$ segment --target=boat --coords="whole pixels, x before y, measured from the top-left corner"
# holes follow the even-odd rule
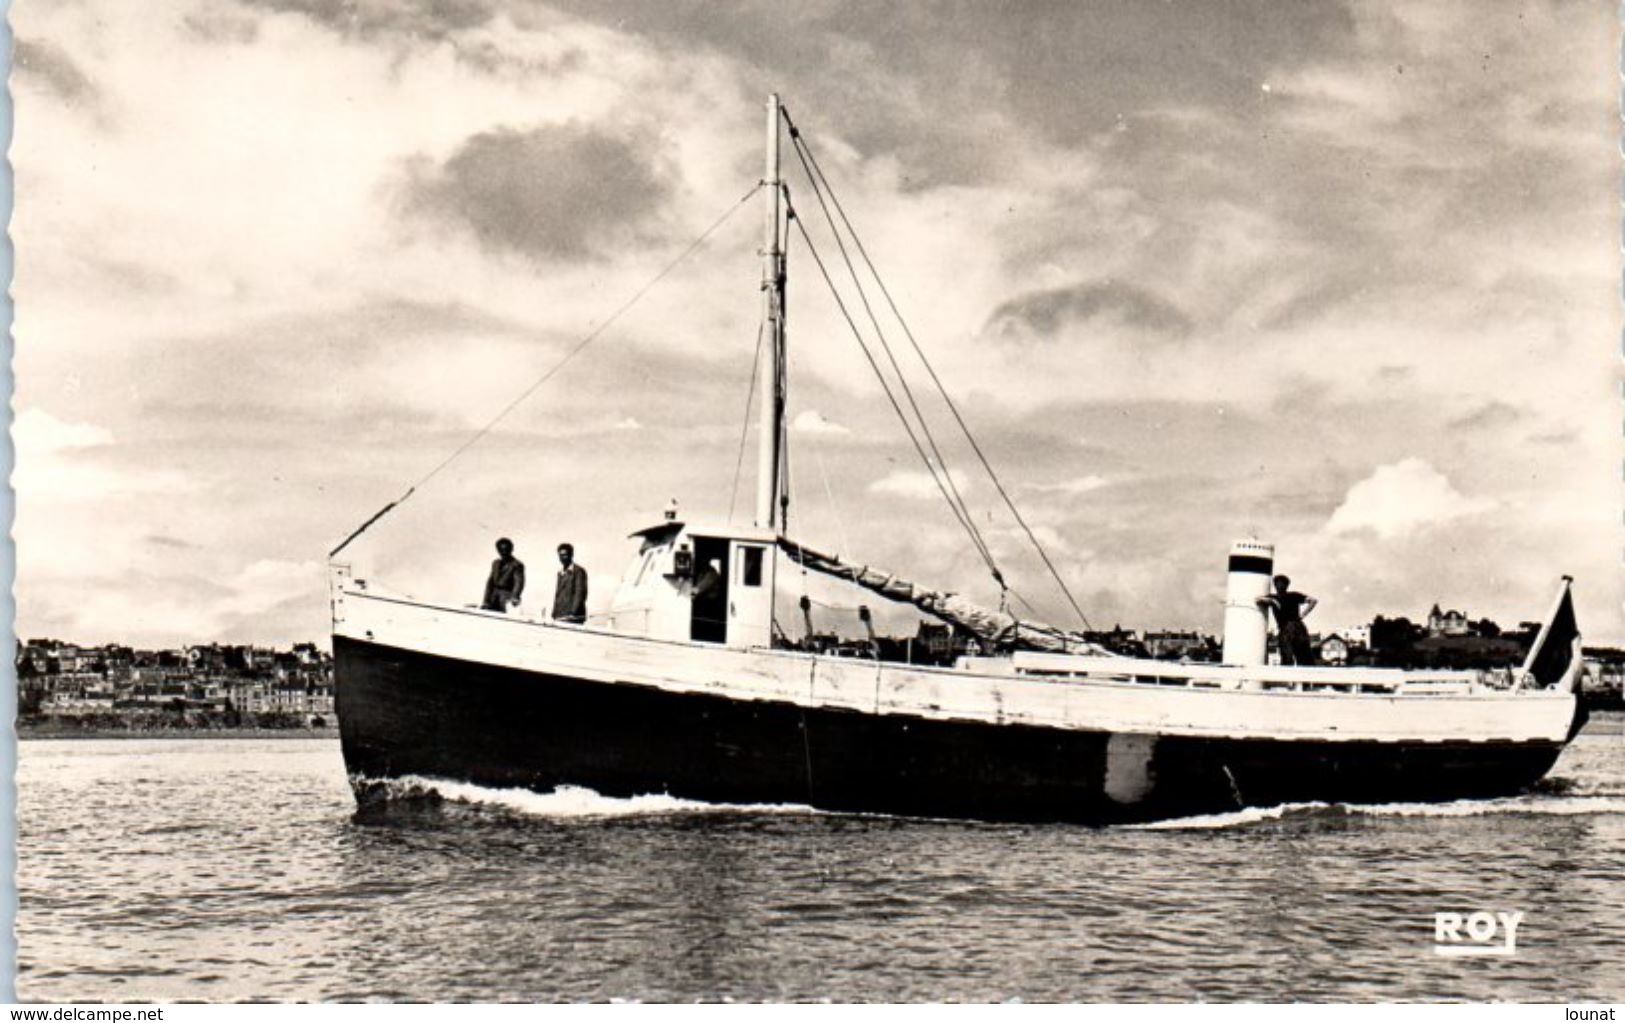
[[[785,240],[796,217],[780,174],[780,147],[787,132],[802,156],[800,134],[775,95],[767,103],[762,303],[755,514],[749,523],[702,521],[668,507],[630,529],[631,563],[606,609],[577,624],[406,597],[357,577],[337,555],[392,502],[329,555],[337,714],[346,769],[363,805],[436,780],[545,793],[574,786],[614,798],[656,794],[721,804],[806,806],[822,811],[957,819],[1109,825],[1294,803],[1393,803],[1500,797],[1526,791],[1545,775],[1586,719],[1577,695],[1581,658],[1569,577],[1564,577],[1528,657],[1497,672],[1270,665],[1266,610],[1274,548],[1256,539],[1238,541],[1230,552],[1221,662],[1179,663],[1122,655],[1089,631],[1055,627],[819,551],[789,536],[785,523]],[[882,653],[879,641],[823,647],[781,611],[780,582],[790,571],[812,571],[946,624],[960,644],[936,658]]]

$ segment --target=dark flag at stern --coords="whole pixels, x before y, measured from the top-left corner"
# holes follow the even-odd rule
[[[1580,675],[1579,666],[1581,641],[1572,600],[1571,577],[1565,576],[1560,593],[1549,617],[1537,636],[1522,669],[1523,684],[1536,688],[1546,688],[1561,684],[1570,689],[1576,688]]]

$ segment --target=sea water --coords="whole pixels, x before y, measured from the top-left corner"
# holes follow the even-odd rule
[[[1619,715],[1602,715],[1570,747],[1538,794],[1444,805],[1292,806],[1126,828],[996,825],[818,813],[798,807],[721,807],[656,796],[613,801],[579,789],[543,795],[428,782],[443,796],[358,816],[335,740],[23,740],[19,756],[19,997],[28,1000],[1010,1000],[1620,1000],[1625,994],[1625,740]],[[1435,913],[1522,912],[1511,954],[1465,958],[1436,952]]]

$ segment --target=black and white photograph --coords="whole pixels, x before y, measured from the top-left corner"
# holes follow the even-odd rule
[[[1622,397],[1621,11],[1602,0],[1212,0],[11,0],[10,175],[16,961],[9,998],[24,1003],[1545,1003],[1594,1020],[1625,999],[1625,402]]]

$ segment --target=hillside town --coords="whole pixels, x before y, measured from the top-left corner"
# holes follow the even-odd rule
[[[54,723],[136,731],[196,728],[308,729],[329,727],[335,722],[331,655],[314,643],[298,643],[286,650],[255,646],[210,644],[163,650],[143,650],[115,644],[91,647],[53,639],[29,639],[19,646],[16,664],[19,722],[24,725]]]
[[[331,655],[315,643],[298,643],[285,650],[256,646],[209,644],[162,650],[134,649],[123,645],[85,646],[53,639],[31,639],[20,645],[17,660],[19,722],[25,726],[51,724],[89,729],[141,731],[183,729],[320,729],[334,726],[334,688]],[[1419,621],[1378,616],[1369,623],[1310,635],[1317,664],[1466,669],[1502,667],[1519,662],[1534,642],[1540,623],[1523,621],[1511,629],[1436,604]],[[801,645],[834,655],[869,656],[877,647],[896,646],[900,661],[948,664],[972,642],[947,626],[923,622],[913,637],[868,636],[860,640],[817,634]],[[1195,631],[1116,628],[1090,635],[1112,651],[1128,655],[1183,662],[1218,662],[1222,646],[1217,636]],[[1598,708],[1624,707],[1625,649],[1586,647],[1583,689],[1589,702]]]

